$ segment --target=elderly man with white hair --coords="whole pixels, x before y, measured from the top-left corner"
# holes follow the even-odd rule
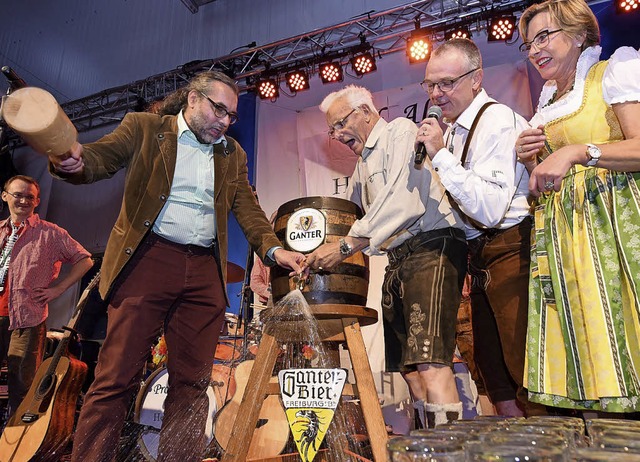
[[[348,234],[336,242],[324,244],[307,257],[307,264],[313,269],[334,267],[358,249],[370,255],[387,253],[389,260],[382,289],[382,304],[385,332],[386,370],[401,372],[409,385],[414,403],[424,422],[425,410],[429,426],[459,418],[462,411],[452,368],[452,359],[455,346],[455,325],[466,268],[467,247],[461,219],[449,202],[444,188],[428,162],[421,168],[414,168],[417,127],[411,120],[400,117],[388,123],[378,114],[369,91],[362,87],[351,85],[327,96],[319,107],[326,115],[330,137],[349,147],[359,158],[348,187],[347,198],[362,207],[365,215],[353,224]]]

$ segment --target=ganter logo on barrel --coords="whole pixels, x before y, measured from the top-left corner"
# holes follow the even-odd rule
[[[326,231],[326,219],[323,213],[319,210],[312,208],[303,208],[292,214],[288,220],[287,225],[286,238],[288,246],[293,250],[301,252],[310,252],[320,245],[324,243]]]

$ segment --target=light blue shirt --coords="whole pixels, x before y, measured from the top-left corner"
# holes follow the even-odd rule
[[[169,196],[153,226],[153,232],[179,244],[192,244],[205,247],[211,246],[216,236],[216,224],[214,204],[214,156],[212,144],[201,144],[189,128],[181,111],[177,117],[178,130],[176,167]],[[223,135],[215,144],[222,142],[226,145],[226,140]]]

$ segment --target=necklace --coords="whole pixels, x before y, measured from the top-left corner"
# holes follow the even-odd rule
[[[542,107],[546,107],[554,103],[566,95],[574,89],[574,85],[571,86],[571,87],[559,94],[558,93],[558,89],[555,90],[550,100]]]

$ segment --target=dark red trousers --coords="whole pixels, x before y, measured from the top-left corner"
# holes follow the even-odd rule
[[[140,383],[143,366],[149,356],[151,348],[163,328],[168,349],[169,392],[165,401],[164,417],[160,439],[158,462],[178,461],[182,462],[201,461],[205,443],[204,430],[208,405],[206,392],[210,379],[215,349],[224,318],[226,303],[217,263],[210,249],[192,246],[181,246],[151,235],[144,241],[119,277],[109,301],[107,335],[100,352],[94,381],[86,395],[75,435],[72,462],[112,462],[115,457],[123,424]]]

